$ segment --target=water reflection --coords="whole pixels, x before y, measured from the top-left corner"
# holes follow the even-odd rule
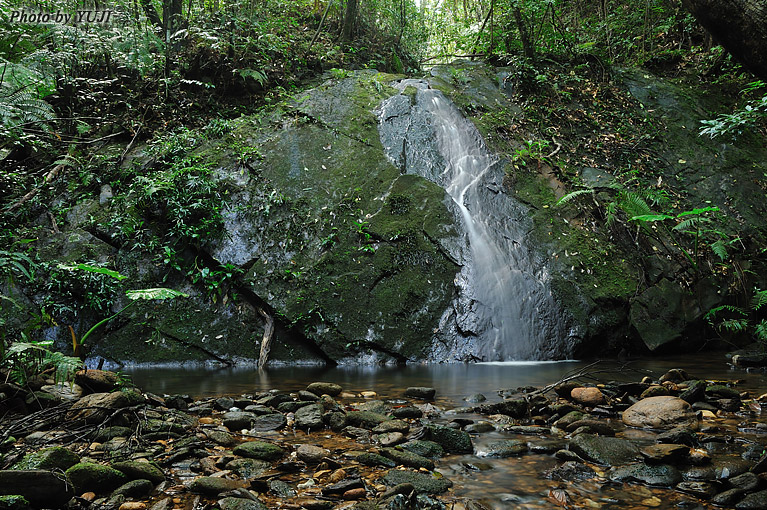
[[[681,357],[645,359],[626,362],[608,360],[597,362],[497,362],[474,364],[442,364],[395,366],[342,366],[338,367],[306,366],[276,367],[260,372],[251,366],[214,369],[204,368],[127,368],[122,371],[131,376],[137,385],[146,391],[161,394],[188,394],[195,397],[230,394],[252,393],[272,389],[295,391],[305,388],[308,383],[319,380],[338,383],[346,390],[354,392],[373,390],[383,397],[399,397],[408,386],[428,386],[436,388],[439,399],[457,403],[465,396],[475,393],[483,393],[490,399],[501,399],[495,394],[496,390],[528,386],[544,386],[586,369],[593,381],[638,381],[646,374],[655,379],[671,368],[684,368],[692,377],[710,379],[743,379],[742,389],[767,391],[767,379],[762,372],[752,373],[730,368],[722,354],[707,354]]]

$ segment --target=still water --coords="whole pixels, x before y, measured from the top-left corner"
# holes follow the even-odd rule
[[[723,354],[708,354],[672,358],[593,362],[519,362],[472,364],[387,366],[301,367],[271,368],[261,373],[251,367],[218,369],[136,368],[125,370],[143,390],[159,394],[187,394],[194,397],[248,394],[270,389],[296,391],[317,380],[336,382],[350,392],[373,390],[382,398],[399,398],[408,386],[429,386],[437,389],[436,405],[444,409],[467,405],[463,400],[468,394],[483,393],[490,402],[501,400],[498,390],[529,386],[541,387],[587,369],[589,376],[582,381],[637,381],[646,375],[656,380],[670,368],[684,368],[692,377],[710,380],[739,380],[738,388],[758,396],[767,392],[767,376],[762,372],[749,372],[729,367]],[[455,509],[462,508],[466,499],[481,500],[485,506],[494,510],[509,509],[537,510],[554,508],[659,509],[714,510],[709,502],[665,488],[653,488],[635,484],[609,482],[605,468],[595,467],[600,478],[582,481],[561,481],[549,479],[545,473],[562,463],[551,454],[527,455],[503,459],[479,458],[474,455],[448,455],[437,462],[437,470],[456,484],[446,499]],[[745,443],[767,444],[765,434],[738,433],[737,428],[746,420],[752,425],[763,420],[762,415],[731,416],[714,419],[706,424],[737,437],[732,446],[711,454],[738,459]],[[490,432],[474,438],[474,447],[479,452],[490,441],[507,438],[531,441],[529,437],[500,432]],[[640,445],[654,443],[654,433],[628,429],[618,436],[629,437]],[[460,416],[476,420],[484,417],[467,414]],[[445,414],[440,421],[448,421],[456,415]],[[564,446],[565,440],[552,438],[556,442]],[[533,443],[543,440],[532,438]]]
[[[374,390],[383,398],[401,397],[404,389],[410,386],[427,386],[436,388],[439,402],[458,406],[463,398],[474,393],[483,393],[490,400],[501,400],[496,394],[497,390],[529,386],[544,386],[588,368],[589,377],[583,381],[637,381],[646,375],[656,380],[670,368],[684,368],[692,378],[710,379],[741,379],[743,390],[767,391],[767,376],[762,372],[749,373],[741,369],[733,369],[726,362],[724,354],[710,354],[620,361],[510,362],[463,364],[411,364],[404,366],[341,366],[332,368],[317,366],[298,366],[269,368],[260,373],[252,366],[214,369],[210,368],[148,367],[122,369],[141,389],[158,394],[187,394],[194,397],[246,394],[272,389],[296,391],[315,381],[336,382],[349,392]]]

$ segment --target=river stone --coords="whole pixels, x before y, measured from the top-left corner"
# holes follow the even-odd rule
[[[764,490],[747,495],[735,505],[735,510],[763,510],[767,508],[767,490]]]
[[[74,383],[69,383],[64,382],[51,385],[45,385],[41,387],[41,391],[48,393],[63,401],[67,401],[72,402],[77,400],[83,396],[84,394],[83,388]]]
[[[437,479],[434,475],[406,470],[391,469],[382,479],[385,484],[393,487],[402,484],[407,483],[411,484],[417,493],[438,494],[442,493],[448,490],[454,484],[448,479],[443,477]]]
[[[47,470],[1,470],[0,475],[0,495],[21,495],[32,505],[37,508],[64,508],[66,504],[74,495],[71,485],[59,475]]]
[[[313,382],[307,386],[306,391],[313,393],[316,395],[320,395],[326,394],[334,397],[338,395],[342,392],[343,388],[339,385],[334,383],[326,382]]]
[[[599,388],[593,387],[576,387],[571,390],[570,397],[576,402],[585,406],[592,407],[599,405],[604,404],[606,400],[604,395]]]
[[[222,411],[229,411],[234,405],[234,400],[230,397],[220,397],[215,399],[214,404],[215,408]]]
[[[682,461],[689,456],[690,451],[690,447],[686,445],[664,443],[660,444],[651,445],[644,447],[639,451],[647,463],[663,464],[664,463],[676,463]]]
[[[575,410],[569,412],[560,418],[555,421],[551,426],[564,430],[566,430],[569,425],[575,422],[583,419],[586,415],[580,411]]]
[[[262,432],[266,431],[279,430],[287,425],[287,419],[282,413],[272,413],[258,416],[251,422],[250,429],[253,432]]]
[[[297,410],[295,414],[295,427],[301,429],[320,429],[324,427],[323,416],[324,409],[320,404],[312,403],[312,404],[304,406]]]
[[[481,420],[479,421],[465,426],[464,429],[467,433],[483,433],[493,431],[495,430],[495,425],[487,421]]]
[[[67,420],[72,421],[84,420],[88,423],[100,423],[107,419],[115,410],[139,404],[144,401],[144,397],[135,392],[115,392],[111,393],[93,393],[82,398],[73,404],[67,416]]]
[[[204,495],[213,497],[223,492],[235,490],[244,486],[244,481],[227,479],[226,478],[209,476],[203,476],[195,479],[189,484],[188,488],[191,492],[203,494]]]
[[[489,442],[483,451],[478,451],[477,455],[481,457],[490,457],[503,458],[520,455],[528,451],[527,443],[523,441],[511,439]]]
[[[652,385],[642,392],[639,399],[644,399],[652,397],[661,396],[666,396],[670,395],[669,389],[665,386],[661,385]]]
[[[316,401],[290,401],[281,403],[277,406],[277,410],[281,413],[286,413],[295,412],[301,408],[310,405],[316,405]]]
[[[596,472],[590,467],[583,463],[570,460],[546,472],[545,476],[553,480],[566,481],[584,480],[594,478],[597,476]]]
[[[480,393],[476,393],[464,398],[465,401],[471,403],[478,403],[483,402],[487,400],[485,396]]]
[[[74,382],[80,386],[88,393],[108,393],[118,388],[120,384],[120,379],[119,375],[113,372],[94,369],[76,371],[74,378]]]
[[[74,486],[75,490],[79,493],[90,491],[97,493],[111,491],[127,482],[128,478],[121,472],[111,467],[93,463],[78,463],[66,470],[65,474],[68,481]]]
[[[392,405],[384,401],[380,400],[369,400],[357,406],[357,411],[366,411],[375,413],[383,415],[388,415],[392,409]]]
[[[388,420],[381,423],[372,429],[372,433],[380,434],[390,432],[399,432],[404,434],[408,432],[410,428],[409,424],[403,420],[397,419],[391,419],[393,420]]]
[[[724,385],[712,385],[706,387],[705,393],[708,395],[714,395],[718,396],[722,398],[733,399],[740,399],[740,392],[737,390]]]
[[[599,436],[588,434],[579,434],[570,440],[568,448],[581,457],[595,463],[605,465],[616,465],[625,464],[633,461],[638,455],[638,448],[631,442],[623,439],[612,437]]]
[[[682,444],[693,447],[698,444],[697,436],[694,431],[688,428],[679,427],[660,434],[656,438],[657,443]]]
[[[436,388],[426,387],[408,387],[405,391],[405,396],[407,397],[416,398],[424,400],[433,400],[435,396],[436,392]]]
[[[318,446],[306,444],[302,444],[297,448],[296,453],[297,457],[308,464],[314,464],[319,463],[322,459],[330,454],[329,450]]]
[[[127,427],[117,426],[112,426],[110,427],[106,427],[98,431],[95,437],[94,436],[94,441],[103,443],[116,437],[130,437],[134,433],[133,429]]]
[[[351,411],[347,413],[347,423],[353,426],[368,429],[372,429],[389,419],[386,415],[370,411],[363,411]]]
[[[165,398],[165,406],[172,409],[176,409],[182,411],[188,411],[189,405],[187,399],[184,395],[172,395]]]
[[[711,502],[718,506],[733,506],[736,502],[740,500],[745,493],[742,489],[730,489],[716,495],[711,498]]]
[[[627,409],[623,413],[623,422],[627,425],[640,428],[669,429],[679,427],[698,429],[698,419],[688,403],[678,397],[668,396],[658,396],[641,400]]]
[[[392,448],[383,448],[379,451],[381,455],[395,461],[397,464],[418,469],[424,468],[430,471],[434,469],[434,463],[429,459],[408,450]]]
[[[357,477],[351,477],[329,485],[322,488],[321,493],[325,496],[341,495],[349,490],[360,488],[364,488],[364,484],[361,478]]]
[[[258,500],[249,499],[237,497],[226,497],[218,500],[218,507],[222,510],[268,510],[268,507]]]
[[[513,418],[523,418],[527,416],[528,412],[528,404],[526,400],[522,399],[507,399],[501,402],[492,404],[483,404],[474,408],[474,412],[486,415],[501,414],[509,416]]]
[[[410,451],[424,457],[433,458],[438,458],[444,456],[444,449],[436,442],[425,440],[411,440],[399,446],[402,448]]]
[[[19,470],[31,470],[42,469],[54,471],[64,471],[70,467],[80,462],[80,458],[73,452],[63,447],[50,447],[27,455],[12,467],[12,469]]]
[[[738,458],[714,458],[710,465],[696,466],[690,467],[684,470],[684,478],[690,480],[724,480],[735,477],[748,471],[752,464],[751,462]]]
[[[396,418],[406,418],[417,419],[423,417],[423,411],[415,406],[403,406],[405,407],[396,408],[392,410],[391,414]]]
[[[398,432],[387,432],[389,433],[384,433],[373,436],[373,439],[381,445],[385,447],[394,446],[405,442],[406,438],[402,433]]]
[[[269,462],[261,460],[248,458],[239,458],[230,461],[225,465],[226,469],[233,471],[246,480],[258,477],[260,475],[265,471],[271,468],[271,464]]]
[[[150,481],[155,484],[158,484],[165,480],[165,474],[154,464],[149,462],[135,461],[128,461],[118,462],[111,464],[111,467],[123,473],[128,479],[132,480],[145,479]]]
[[[587,428],[589,433],[610,436],[615,436],[615,429],[609,424],[603,421],[592,419],[582,419],[572,422],[564,429],[569,432],[573,432],[583,427]]]
[[[296,494],[295,490],[287,483],[281,480],[277,479],[273,479],[268,481],[269,491],[273,494],[279,497],[283,498],[287,498],[294,497]]]
[[[393,460],[378,454],[369,452],[367,452],[356,456],[353,459],[360,463],[369,466],[394,467],[398,464]]]
[[[671,487],[682,481],[682,475],[676,468],[670,465],[649,465],[642,463],[616,467],[611,470],[608,475],[611,480],[620,482],[635,481],[648,485],[655,486],[662,486]]]
[[[212,429],[205,429],[204,432],[207,438],[219,445],[227,447],[233,446],[237,443],[237,439],[233,435],[228,432],[222,430]]]
[[[275,410],[268,406],[259,404],[250,404],[244,408],[244,411],[250,412],[258,416],[264,415],[275,414]]]
[[[257,418],[254,413],[242,411],[229,411],[224,414],[222,422],[225,427],[232,431],[237,431],[250,428],[252,423]]]
[[[133,480],[122,485],[113,491],[112,495],[121,495],[127,498],[141,499],[147,497],[151,493],[154,488],[153,483],[145,479],[136,479],[138,480]]]
[[[728,482],[731,488],[738,488],[748,492],[755,490],[759,486],[760,482],[759,477],[755,474],[751,472],[747,472],[742,474],[735,476],[729,479]]]
[[[471,438],[467,432],[440,425],[426,425],[424,428],[424,439],[430,440],[439,444],[446,452],[453,453],[471,453],[473,449]]]
[[[285,453],[282,448],[274,444],[260,441],[250,441],[241,444],[234,448],[233,453],[240,456],[250,458],[269,461],[279,460]]]
[[[689,381],[687,389],[686,389],[680,393],[679,398],[691,404],[705,399],[705,392],[707,385],[705,381],[699,380]]]
[[[709,499],[716,495],[717,489],[712,483],[701,481],[682,481],[676,485],[675,489],[681,492],[689,494],[704,499]]]

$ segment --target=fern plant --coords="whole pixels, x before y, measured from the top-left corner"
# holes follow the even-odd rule
[[[68,381],[72,379],[75,372],[82,368],[82,361],[75,357],[67,356],[59,352],[51,350],[53,341],[32,342],[24,337],[24,341],[15,342],[0,353],[0,359],[6,373],[5,382],[12,382],[19,385],[26,385],[31,377],[44,373],[52,373],[56,382]]]
[[[733,305],[723,305],[710,309],[703,318],[719,333],[726,332],[737,334],[747,334],[757,341],[762,348],[767,350],[767,319],[758,316],[762,308],[767,308],[767,290],[756,288],[746,308]]]

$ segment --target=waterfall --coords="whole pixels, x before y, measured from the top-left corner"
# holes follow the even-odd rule
[[[463,267],[456,278],[457,296],[441,322],[441,342],[435,343],[435,357],[458,357],[493,361],[546,359],[569,357],[565,344],[567,331],[558,307],[550,292],[546,268],[528,247],[526,235],[532,228],[526,208],[502,190],[503,164],[486,146],[475,126],[465,118],[453,103],[439,91],[431,89],[426,81],[409,79],[393,84],[402,92],[383,102],[377,110],[381,140],[389,158],[404,173],[417,174],[442,186],[451,199],[450,207],[456,214],[456,222],[463,226],[465,237],[458,255]]]

